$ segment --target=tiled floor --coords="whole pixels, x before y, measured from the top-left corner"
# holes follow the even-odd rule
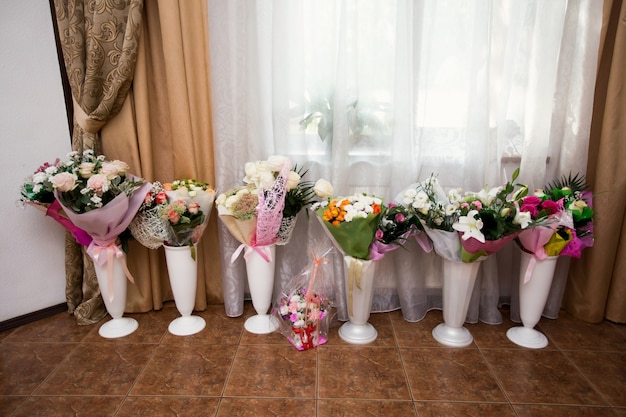
[[[606,322],[594,325],[581,322],[564,313],[556,320],[542,319],[538,326],[550,339],[549,347],[539,350],[521,349],[507,340],[505,333],[512,323],[467,325],[476,341],[467,348],[456,349],[441,346],[431,337],[431,330],[442,320],[440,311],[431,311],[424,320],[414,324],[404,321],[400,312],[373,314],[370,319],[379,332],[378,340],[368,346],[347,345],[337,337],[338,322],[332,326],[328,344],[298,353],[281,334],[255,335],[243,330],[244,318],[226,318],[222,306],[213,306],[200,314],[208,323],[207,328],[195,336],[179,337],[168,334],[167,325],[178,313],[172,304],[160,311],[130,315],[139,321],[139,329],[131,335],[121,339],[104,339],[97,334],[98,325],[79,327],[68,314],[60,314],[0,334],[0,416],[118,416],[177,416],[181,417],[226,416],[389,416],[572,417],[626,417],[626,326]]]

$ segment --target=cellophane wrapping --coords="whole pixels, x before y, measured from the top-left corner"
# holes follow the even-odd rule
[[[284,287],[282,293],[277,296],[274,302],[272,313],[280,323],[279,330],[298,351],[310,349],[323,344],[328,340],[328,332],[333,315],[333,298],[335,293],[332,278],[332,272],[328,258],[333,251],[331,247],[311,255],[311,259],[308,265],[297,275],[292,278]]]

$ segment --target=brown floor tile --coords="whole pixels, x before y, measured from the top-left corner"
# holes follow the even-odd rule
[[[622,351],[626,345],[626,334],[616,331],[616,325],[611,323],[605,322],[594,324],[583,322],[566,313],[561,311],[558,318],[553,320],[542,318],[536,328],[541,331],[561,349],[566,350]]]
[[[257,334],[251,333],[244,329],[242,321],[241,328],[242,332],[240,345],[256,345],[260,344],[267,345],[292,346],[285,336],[282,335],[279,330],[273,332],[268,334]]]
[[[315,399],[267,399],[245,398],[223,398],[220,403],[219,410],[217,417],[272,417],[281,416],[316,417]]]
[[[503,324],[466,324],[476,342],[466,348],[456,349],[438,344],[432,336],[432,329],[443,321],[440,309],[429,312],[423,320],[414,323],[404,320],[401,311],[371,314],[370,321],[378,331],[378,339],[369,345],[352,345],[339,339],[337,332],[343,322],[333,321],[327,344],[300,353],[281,334],[255,335],[244,330],[244,319],[255,313],[250,302],[246,301],[242,317],[226,317],[223,305],[207,307],[205,311],[193,313],[206,319],[207,327],[198,334],[184,337],[171,335],[166,328],[179,314],[173,302],[164,303],[162,310],[124,315],[138,319],[139,329],[131,335],[116,339],[104,339],[96,332],[106,320],[91,326],[78,326],[66,312],[0,333],[0,415],[10,417],[79,415],[120,417],[141,416],[159,417],[288,416],[349,417],[353,416],[450,417],[462,416],[499,417],[626,417],[624,378],[626,374],[626,325],[612,323],[588,324],[562,312],[557,320],[542,319],[537,328],[548,336],[551,345],[544,349],[535,350],[518,347],[506,338],[506,330],[514,325],[503,308]]]
[[[406,417],[417,416],[412,401],[388,401],[366,400],[319,400],[317,417],[360,417],[365,416],[378,417],[399,416]]]
[[[155,349],[157,345],[139,344],[133,344],[85,343],[76,347],[69,356],[36,391],[36,395],[126,395]]]
[[[218,396],[222,394],[224,386],[233,358],[236,346],[220,346],[185,343],[174,345],[165,345],[157,348],[131,392],[131,396],[146,395]]]
[[[561,352],[548,350],[486,350],[482,352],[499,381],[507,396],[512,403],[527,403],[597,405],[606,405],[606,403],[590,384]]]
[[[477,349],[427,348],[405,349],[400,350],[402,359],[414,400],[432,401],[436,400],[451,401],[502,402],[507,401],[493,375]]]
[[[509,404],[487,403],[461,403],[439,402],[416,402],[415,407],[419,417],[441,417],[464,416],[499,417],[516,417],[515,413]]]
[[[0,416],[10,416],[20,405],[26,401],[30,397],[22,396],[2,396],[0,399]]]
[[[423,320],[413,323],[403,319],[401,312],[397,311],[392,313],[389,313],[395,334],[396,339],[399,347],[407,347],[411,348],[418,347],[442,347],[432,336],[432,330],[443,321],[441,311],[435,310],[429,312]]]
[[[201,397],[151,397],[128,397],[116,415],[116,417],[136,417],[140,416],[151,417],[215,417],[219,402],[219,398]]]
[[[317,348],[304,351],[298,351],[289,344],[289,346],[265,345],[241,345],[237,350],[230,375],[228,379],[224,393],[226,397],[305,398],[315,398],[316,374],[316,352]]]
[[[80,342],[94,329],[92,325],[81,326],[76,324],[76,319],[72,316],[66,313],[60,313],[19,327],[12,330],[1,342]]]
[[[330,399],[340,398],[359,399],[373,399],[410,400],[410,395],[402,365],[397,349],[381,347],[357,347],[321,346],[318,352],[319,398]]]
[[[18,410],[12,417],[57,417],[74,416],[109,417],[114,416],[115,412],[119,405],[123,400],[123,396],[101,396],[79,397],[74,396],[68,397],[39,397],[35,396],[29,398]]]
[[[626,408],[615,408],[614,410],[617,414],[620,417],[626,417]]]
[[[585,351],[568,351],[564,353],[595,387],[609,404],[616,407],[626,407],[626,353],[610,352],[603,352],[599,355],[597,352]]]
[[[74,343],[11,343],[7,341],[0,343],[0,395],[27,395],[33,393],[55,369],[78,345]]]
[[[533,405],[513,405],[518,417],[544,417],[548,416],[553,417],[617,417],[614,411],[607,407],[585,407],[563,406]]]

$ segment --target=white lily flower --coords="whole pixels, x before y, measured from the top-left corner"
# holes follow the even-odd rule
[[[482,189],[478,194],[477,192],[476,196],[483,204],[484,205],[491,205],[491,204],[497,195],[502,189],[503,187],[499,186],[501,187],[496,187],[489,189],[491,190]]]
[[[532,221],[531,215],[530,212],[523,212],[519,210],[518,209],[515,217],[513,221],[514,224],[519,224],[521,227],[521,229],[524,229],[528,227],[528,226]]]
[[[478,215],[478,210],[472,210],[468,212],[467,216],[460,216],[457,223],[453,224],[452,227],[456,230],[463,233],[462,239],[467,240],[472,237],[482,243],[485,243],[485,238],[481,231],[483,227],[483,223],[481,219],[474,216]]]

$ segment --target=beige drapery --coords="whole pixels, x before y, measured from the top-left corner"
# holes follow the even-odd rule
[[[594,208],[597,214],[594,221],[595,241],[594,248],[585,250],[581,259],[572,260],[564,301],[564,308],[574,316],[589,322],[601,322],[604,318],[619,323],[626,323],[626,242],[626,164],[626,135],[626,65],[626,3],[622,0],[605,0],[602,34],[591,131],[587,173],[588,186],[594,193]]]
[[[73,98],[73,114],[72,149],[81,152],[86,149],[98,149],[100,140],[99,130],[120,111],[131,84],[136,61],[136,52],[140,31],[143,0],[131,0],[124,2],[85,0],[55,0],[54,5],[65,66]],[[93,324],[106,315],[92,261],[85,251],[68,233],[66,239],[66,298],[69,311],[75,315],[78,324]]]
[[[170,182],[175,179],[194,178],[214,184],[214,174],[209,79],[207,8],[205,0],[150,1],[144,4],[143,26],[138,53],[138,57],[132,89],[119,115],[102,129],[103,152],[107,157],[125,160],[133,172],[151,181]],[[144,312],[161,308],[164,301],[173,300],[168,277],[163,249],[149,250],[133,240],[129,246],[128,261],[129,268],[135,279],[135,285],[128,283],[126,312]],[[207,304],[217,304],[223,301],[217,233],[216,213],[213,209],[208,227],[200,241],[198,253],[198,287],[196,293],[195,310],[204,310]]]

